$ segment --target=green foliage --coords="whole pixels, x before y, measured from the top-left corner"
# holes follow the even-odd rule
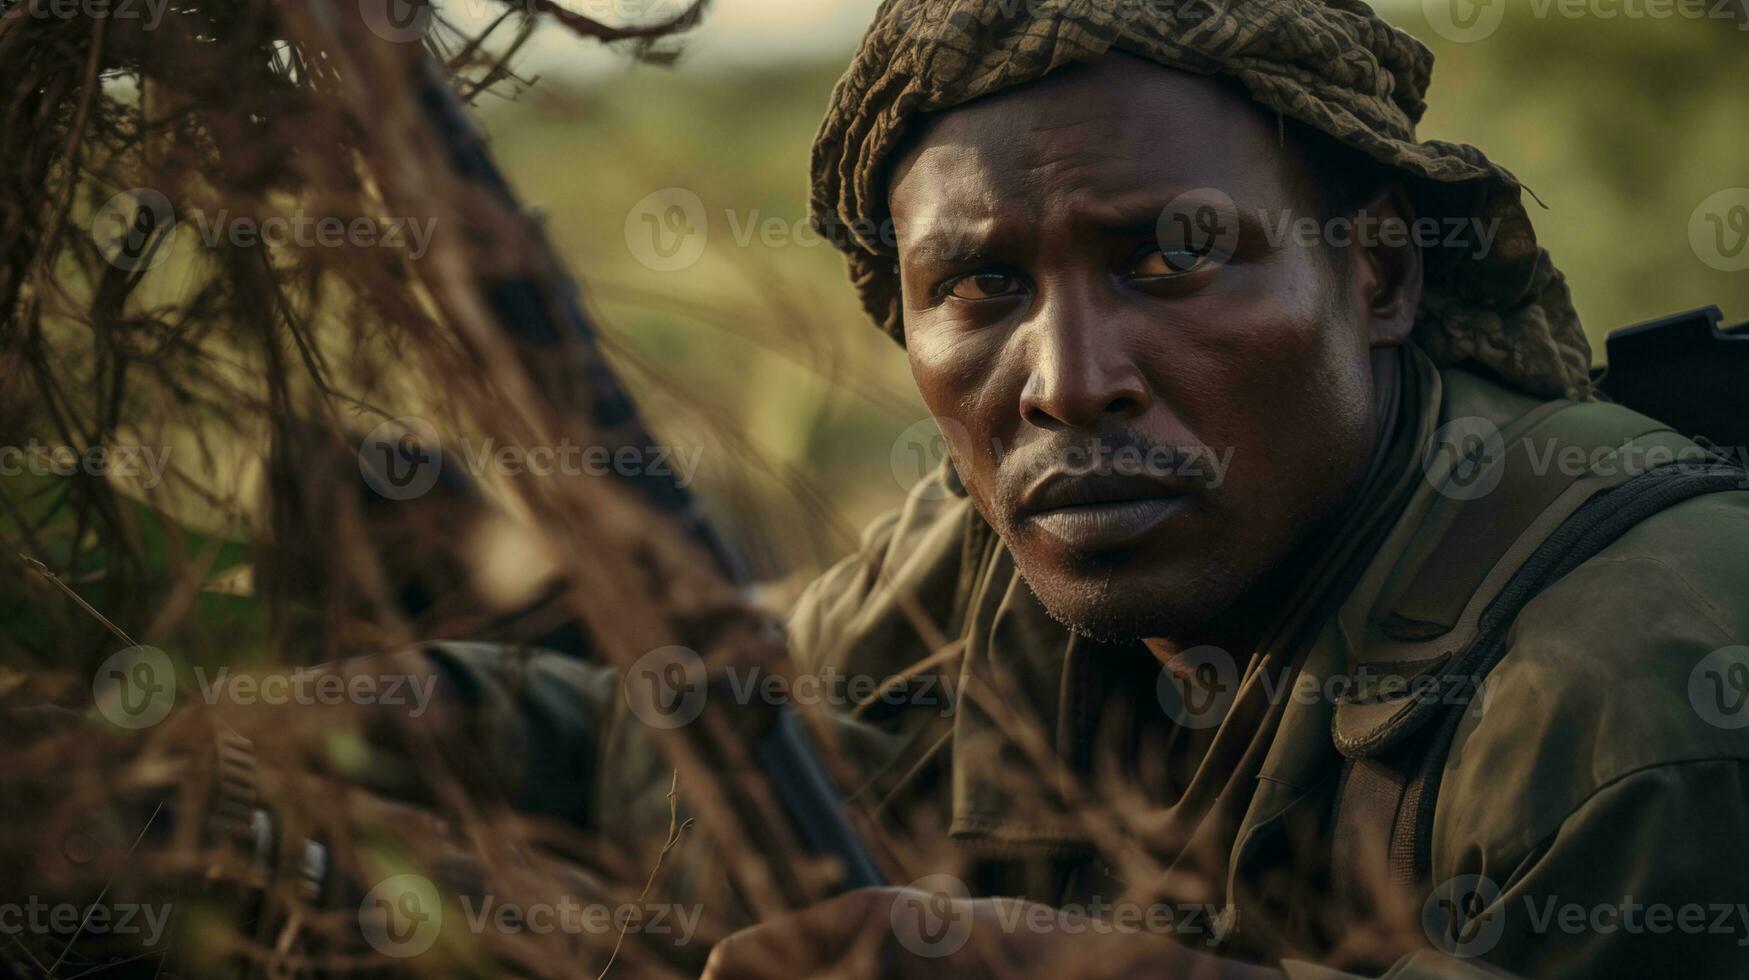
[[[926,413],[911,390],[902,354],[862,317],[835,252],[824,243],[796,244],[789,230],[765,237],[751,222],[804,225],[809,144],[841,63],[775,66],[759,73],[712,73],[638,66],[592,85],[547,79],[519,104],[491,106],[486,115],[504,161],[528,200],[540,206],[607,323],[619,335],[658,426],[705,444],[704,487],[721,512],[764,529],[777,569],[807,573],[848,544],[847,532],[902,499],[903,488],[886,463],[896,435]],[[1721,20],[1565,18],[1514,3],[1497,32],[1480,42],[1452,44],[1427,27],[1420,4],[1384,5],[1385,14],[1435,47],[1439,59],[1422,136],[1475,143],[1522,178],[1549,207],[1533,209],[1541,237],[1567,275],[1598,354],[1607,330],[1687,307],[1716,302],[1733,318],[1749,314],[1749,275],[1718,272],[1697,259],[1687,242],[1689,215],[1714,190],[1749,184],[1749,127],[1743,126],[1742,34]],[[710,244],[700,261],[681,272],[657,272],[641,264],[628,246],[626,216],[645,195],[670,186],[690,189],[704,201]],[[700,416],[744,438],[769,463],[807,475],[831,512],[800,505],[781,479],[758,479],[750,492],[725,493],[750,460],[723,448]]]

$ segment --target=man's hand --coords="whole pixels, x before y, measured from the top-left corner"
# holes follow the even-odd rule
[[[1276,971],[1224,960],[1194,951],[1166,936],[1098,928],[1086,918],[1017,899],[956,897],[912,888],[881,888],[856,890],[820,904],[734,933],[715,945],[702,980],[753,980],[828,977],[838,980],[951,976],[958,978],[1145,976],[1189,980],[1259,980],[1284,976]]]

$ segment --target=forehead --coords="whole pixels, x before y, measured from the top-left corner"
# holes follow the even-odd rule
[[[1079,201],[1087,204],[1139,193],[1170,196],[1198,188],[1218,188],[1239,202],[1258,207],[1284,207],[1303,172],[1272,118],[1228,81],[1174,70],[1126,54],[1113,53],[1092,64],[1065,69],[1041,79],[923,120],[890,172],[889,206],[896,218],[923,221],[949,212],[962,219],[1017,208],[1039,209]]]

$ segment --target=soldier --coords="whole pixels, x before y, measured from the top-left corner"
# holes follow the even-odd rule
[[[1432,56],[1357,0],[1161,4],[1112,0],[888,0],[838,88],[814,150],[814,227],[843,250],[867,311],[905,348],[921,392],[946,436],[951,460],[802,597],[789,627],[796,660],[828,695],[812,720],[857,770],[850,801],[912,847],[910,866],[937,871],[903,889],[863,889],[729,936],[712,951],[707,977],[1023,975],[1558,977],[1749,974],[1744,761],[1749,755],[1749,482],[1709,449],[1591,393],[1588,346],[1559,271],[1536,242],[1516,179],[1471,147],[1415,139]],[[607,670],[557,655],[509,663],[501,648],[454,643],[432,654],[474,727],[453,726],[509,801],[617,842],[671,825],[670,772]],[[688,893],[727,908],[711,858],[687,837],[657,898]]]
[[[911,892],[861,891],[730,937],[715,949],[707,976],[1041,975],[1388,976],[1649,976],[1680,966],[1707,978],[1749,973],[1743,704],[1749,631],[1749,498],[1740,474],[1680,503],[1632,508],[1632,478],[1650,463],[1709,455],[1652,420],[1590,397],[1588,348],[1560,273],[1536,243],[1516,179],[1471,147],[1415,140],[1432,56],[1355,0],[1164,5],[1075,0],[1039,5],[884,3],[834,96],[814,149],[813,221],[844,252],[866,309],[906,349],[920,392],[946,435],[952,465],[804,595],[791,642],[807,670],[881,678],[922,671],[957,692],[954,712],[876,702],[837,727],[867,776],[856,798],[888,821],[949,839],[969,869],[922,907],[924,933],[902,923]],[[1071,910],[1184,909],[1199,902],[1212,916],[1177,915],[1170,939],[1094,928]],[[932,649],[906,614],[914,596],[951,642]],[[1086,778],[1079,797],[1050,779],[1053,764]]]

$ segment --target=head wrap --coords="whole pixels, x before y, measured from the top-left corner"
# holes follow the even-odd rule
[[[1471,146],[1415,138],[1434,57],[1420,42],[1384,22],[1361,0],[884,0],[833,97],[812,151],[811,222],[844,253],[865,309],[891,336],[904,343],[895,247],[885,227],[887,165],[908,124],[921,114],[947,109],[1118,50],[1182,71],[1233,77],[1264,107],[1299,122],[1401,172],[1421,217],[1475,218],[1498,229],[1490,249],[1429,247],[1424,254],[1424,296],[1413,337],[1438,364],[1474,361],[1521,390],[1544,397],[1583,397],[1589,390],[1590,350],[1562,276],[1536,241],[1517,178]]]

